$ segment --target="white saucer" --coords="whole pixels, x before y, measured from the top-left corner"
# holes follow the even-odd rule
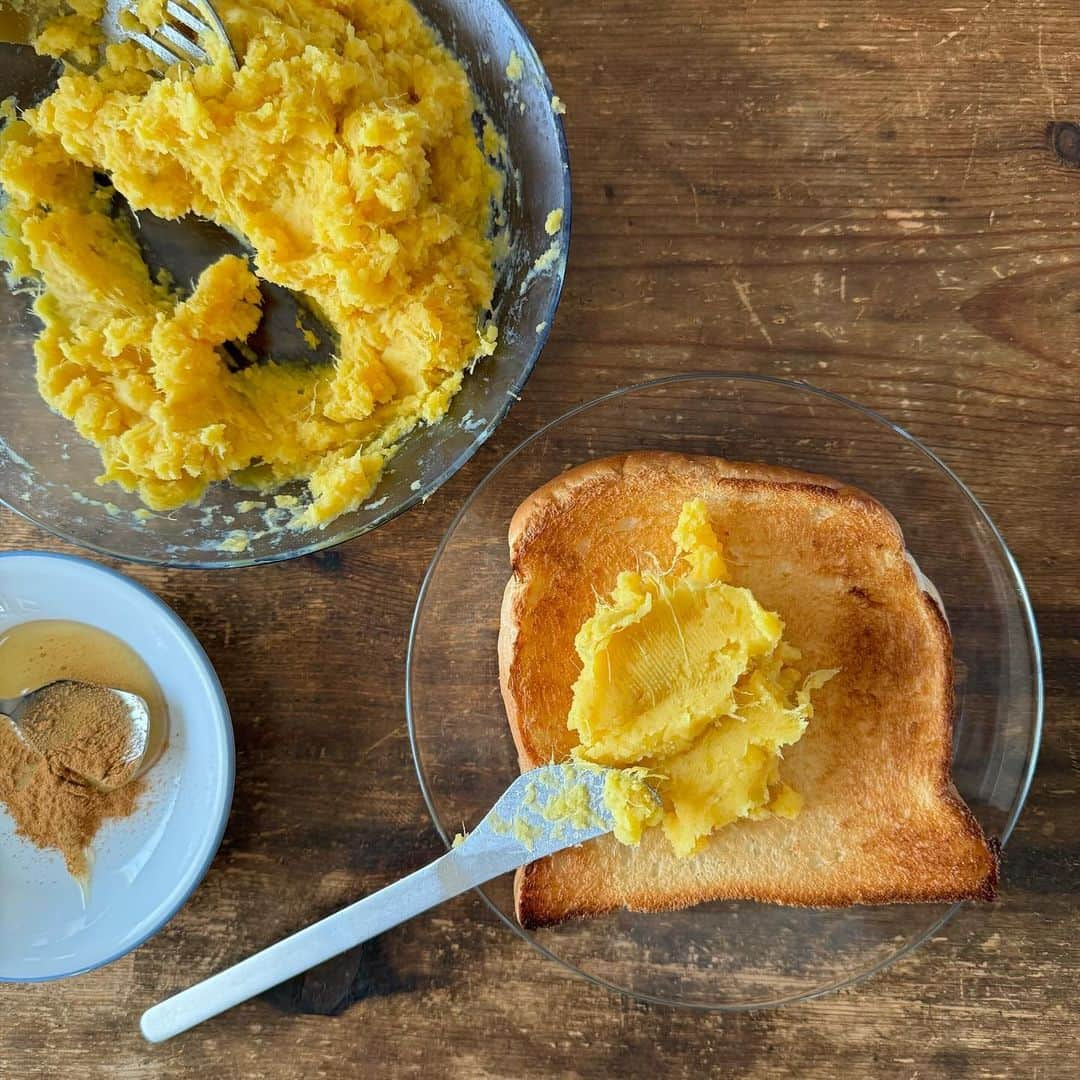
[[[147,774],[148,790],[131,818],[106,822],[95,839],[89,893],[87,900],[58,853],[41,850],[15,834],[13,821],[0,804],[0,981],[37,981],[64,978],[111,962],[147,940],[171,919],[204,876],[219,845],[229,812],[234,778],[234,747],[228,709],[219,681],[203,649],[181,620],[157,597],[125,577],[84,559],[40,553],[0,553],[0,631],[21,622],[40,619],[70,619],[100,627],[129,644],[143,659],[160,685],[169,713],[169,743],[163,755]]]

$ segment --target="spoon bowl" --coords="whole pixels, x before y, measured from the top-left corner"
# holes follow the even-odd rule
[[[49,761],[51,767],[78,782],[107,792],[115,790],[134,779],[143,768],[149,739],[150,715],[148,703],[140,695],[92,683],[66,679],[54,681],[18,697],[0,700],[0,714],[6,715],[20,738]],[[92,758],[87,756],[87,747],[98,749]]]

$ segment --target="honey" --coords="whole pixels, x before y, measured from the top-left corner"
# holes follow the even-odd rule
[[[71,679],[94,683],[141,695],[149,706],[150,722],[145,765],[150,766],[160,755],[166,743],[168,729],[166,705],[161,690],[145,662],[123,641],[100,628],[70,620],[37,620],[19,624],[0,633],[0,697],[15,697],[59,679]]]

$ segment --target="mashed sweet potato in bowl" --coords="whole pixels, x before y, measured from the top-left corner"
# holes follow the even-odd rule
[[[500,2],[422,2],[419,11],[406,0],[237,0],[217,5],[241,62],[238,72],[225,63],[156,75],[135,45],[109,46],[103,65],[68,62],[57,75],[25,47],[0,68],[6,122],[0,137],[0,252],[9,280],[0,293],[0,498],[38,522],[83,544],[127,557],[192,565],[238,565],[308,552],[368,530],[428,495],[463,464],[504,415],[535,362],[558,302],[569,226],[569,179],[561,124],[550,85],[520,26]],[[92,24],[82,3],[63,29],[39,39],[36,51],[78,53]],[[202,251],[192,239],[210,229],[218,249]]]

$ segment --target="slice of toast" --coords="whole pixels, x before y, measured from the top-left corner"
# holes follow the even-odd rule
[[[512,574],[503,599],[499,645],[500,685],[522,770],[568,756],[577,739],[566,723],[580,662],[574,647],[574,635],[622,570],[639,567],[652,553],[663,567],[673,560],[672,530],[685,500],[703,497],[736,585],[746,586],[785,622],[785,640],[801,650],[803,671],[838,667],[840,673],[814,694],[814,715],[803,738],[785,751],[780,776],[806,800],[796,818],[742,819],[712,834],[699,854],[679,859],[659,829],[648,830],[639,848],[621,845],[610,835],[519,869],[515,888],[518,920],[529,928],[624,907],[646,911],[670,910],[721,898],[810,906],[994,898],[998,854],[958,795],[950,779],[953,691],[951,637],[943,611],[906,553],[900,528],[887,510],[867,494],[826,478],[781,468],[660,452],[640,452],[591,462],[562,474],[524,500],[508,530]]]

